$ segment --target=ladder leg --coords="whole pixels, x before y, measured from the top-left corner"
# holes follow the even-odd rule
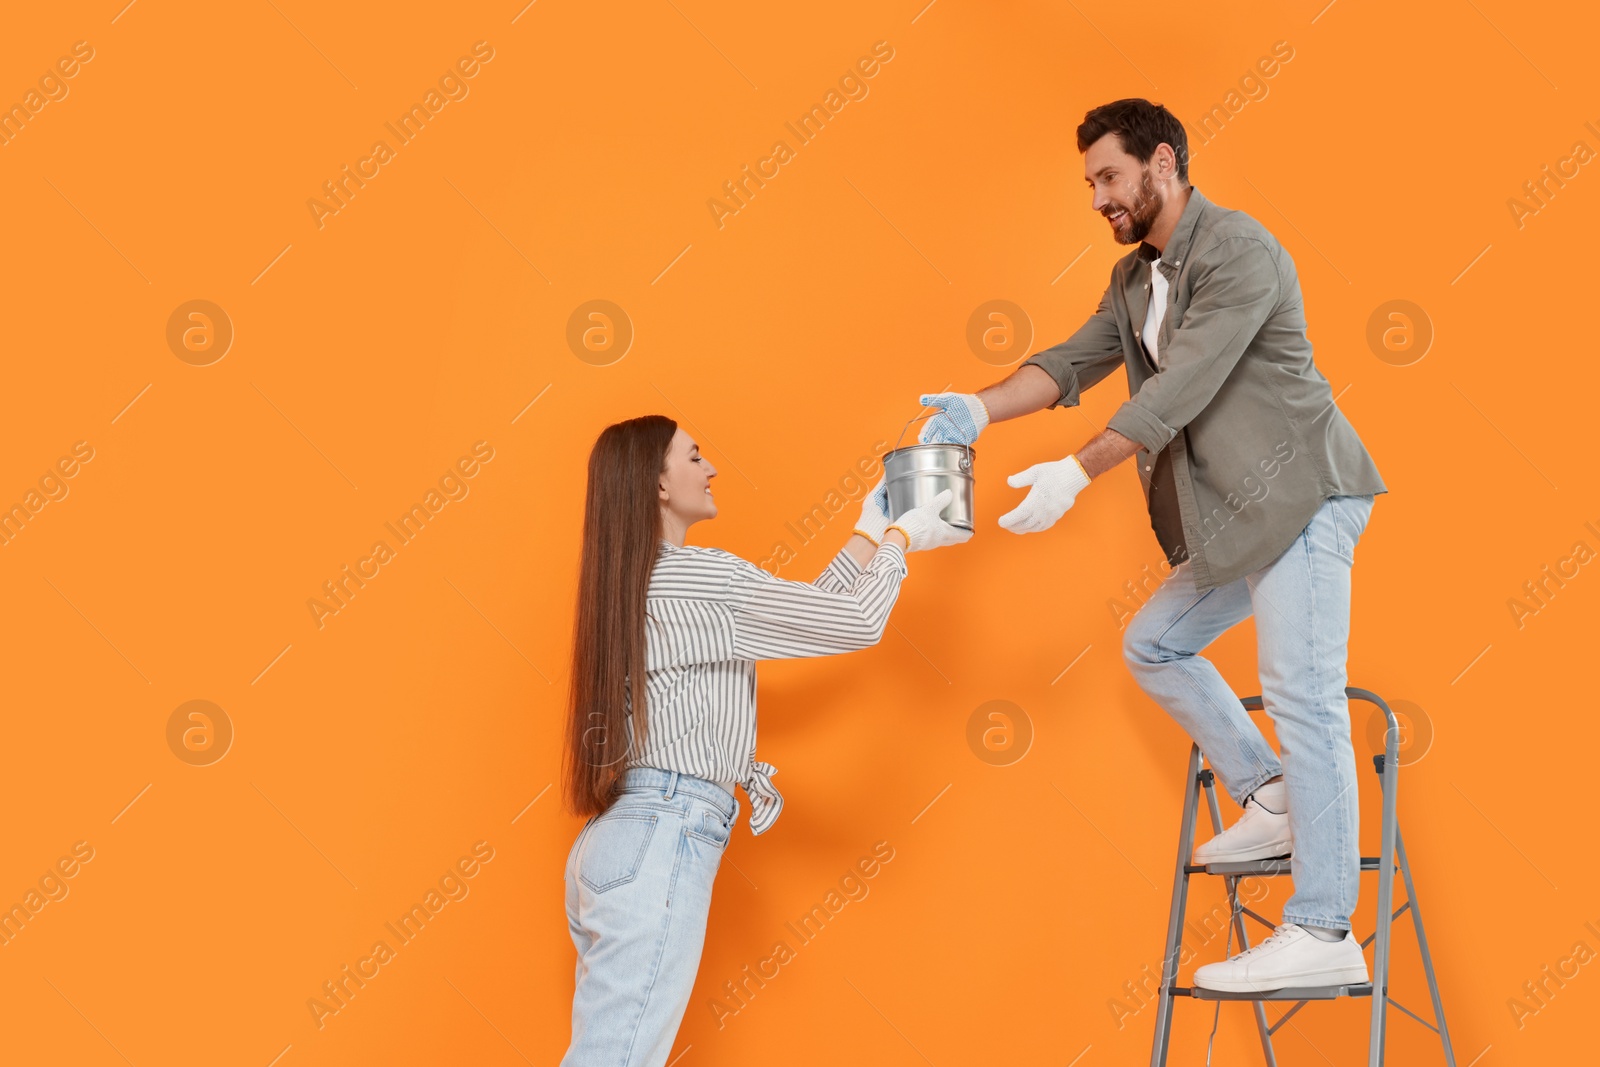
[[[1453,1049],[1444,1015],[1441,998],[1412,878],[1402,836],[1397,826],[1396,841],[1400,865],[1431,997],[1435,1021],[1441,1040],[1447,1067],[1456,1067]]]
[[[1188,763],[1187,781],[1173,885],[1173,890],[1158,999],[1158,1011],[1150,1067],[1165,1067],[1169,1045],[1173,1004],[1172,989],[1176,984],[1187,898],[1188,878],[1185,869],[1192,856],[1198,800],[1201,754],[1197,745],[1192,745]]]
[[[1237,884],[1239,879],[1235,876],[1225,876],[1224,880],[1227,890],[1232,921],[1242,950],[1251,947],[1242,914],[1237,907]],[[1263,1001],[1253,1001],[1253,1006],[1267,1067],[1277,1067],[1271,1039],[1271,1032]],[[1219,806],[1212,783],[1208,778],[1205,785],[1213,830],[1219,834],[1222,830],[1222,821]]]
[[[1397,806],[1398,748],[1396,731],[1390,730],[1387,737],[1386,753],[1378,769],[1382,786],[1382,815],[1381,846],[1379,852],[1379,880],[1373,970],[1372,1014],[1369,1038],[1369,1067],[1382,1067],[1384,1060],[1388,996],[1387,992],[1392,918],[1392,902],[1397,832]]]

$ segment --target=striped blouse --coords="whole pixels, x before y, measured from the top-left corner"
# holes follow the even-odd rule
[[[783,798],[770,781],[777,768],[756,759],[756,660],[830,655],[869,647],[879,642],[907,571],[904,551],[894,544],[882,544],[864,567],[842,549],[813,584],[780,579],[748,561],[716,547],[674,546],[663,538],[647,591],[647,738],[627,765],[652,767],[743,785],[750,801],[750,824],[754,835],[767,831],[781,812]]]

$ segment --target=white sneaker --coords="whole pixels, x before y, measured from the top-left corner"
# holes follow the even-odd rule
[[[1324,942],[1298,925],[1290,923],[1277,926],[1270,937],[1225,961],[1208,964],[1197,969],[1193,980],[1195,986],[1221,992],[1266,992],[1280,989],[1360,984],[1369,981],[1367,966],[1360,944],[1348,930],[1342,941]]]
[[[1197,865],[1267,859],[1289,855],[1293,850],[1287,810],[1287,796],[1284,783],[1279,781],[1260,786],[1246,801],[1241,817],[1230,827],[1194,849],[1193,862]]]

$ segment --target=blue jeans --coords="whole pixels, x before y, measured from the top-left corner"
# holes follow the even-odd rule
[[[567,920],[578,957],[572,1015],[572,1039],[561,1067],[660,1067],[666,1062],[690,997],[701,957],[714,879],[739,809],[737,798],[720,786],[696,777],[652,768],[627,770],[621,794],[611,807],[585,824],[572,845],[565,869]]]
[[[1198,593],[1188,560],[1175,569],[1128,624],[1123,641],[1124,656],[1141,688],[1177,721],[1196,742],[1228,792],[1240,804],[1262,784],[1282,773],[1287,791],[1294,892],[1284,904],[1283,921],[1347,930],[1359,895],[1359,815],[1356,771],[1345,686],[1353,548],[1369,521],[1374,495],[1327,497],[1304,529],[1280,556],[1261,569],[1224,586]],[[1277,730],[1281,761],[1212,663],[1198,654],[1209,642],[1253,613],[1256,619],[1262,701]]]

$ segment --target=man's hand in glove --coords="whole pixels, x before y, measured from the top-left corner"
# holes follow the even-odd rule
[[[1021,504],[998,520],[1002,527],[1019,534],[1044,531],[1055,524],[1072,506],[1078,493],[1092,481],[1075,454],[1064,459],[1036,464],[1009,477],[1008,484],[1014,488],[1031,487]]]
[[[932,406],[939,408],[938,413],[929,418],[919,433],[919,443],[941,443],[972,444],[989,423],[991,417],[986,407],[976,394],[939,393],[921,395],[918,402],[925,407]]]

